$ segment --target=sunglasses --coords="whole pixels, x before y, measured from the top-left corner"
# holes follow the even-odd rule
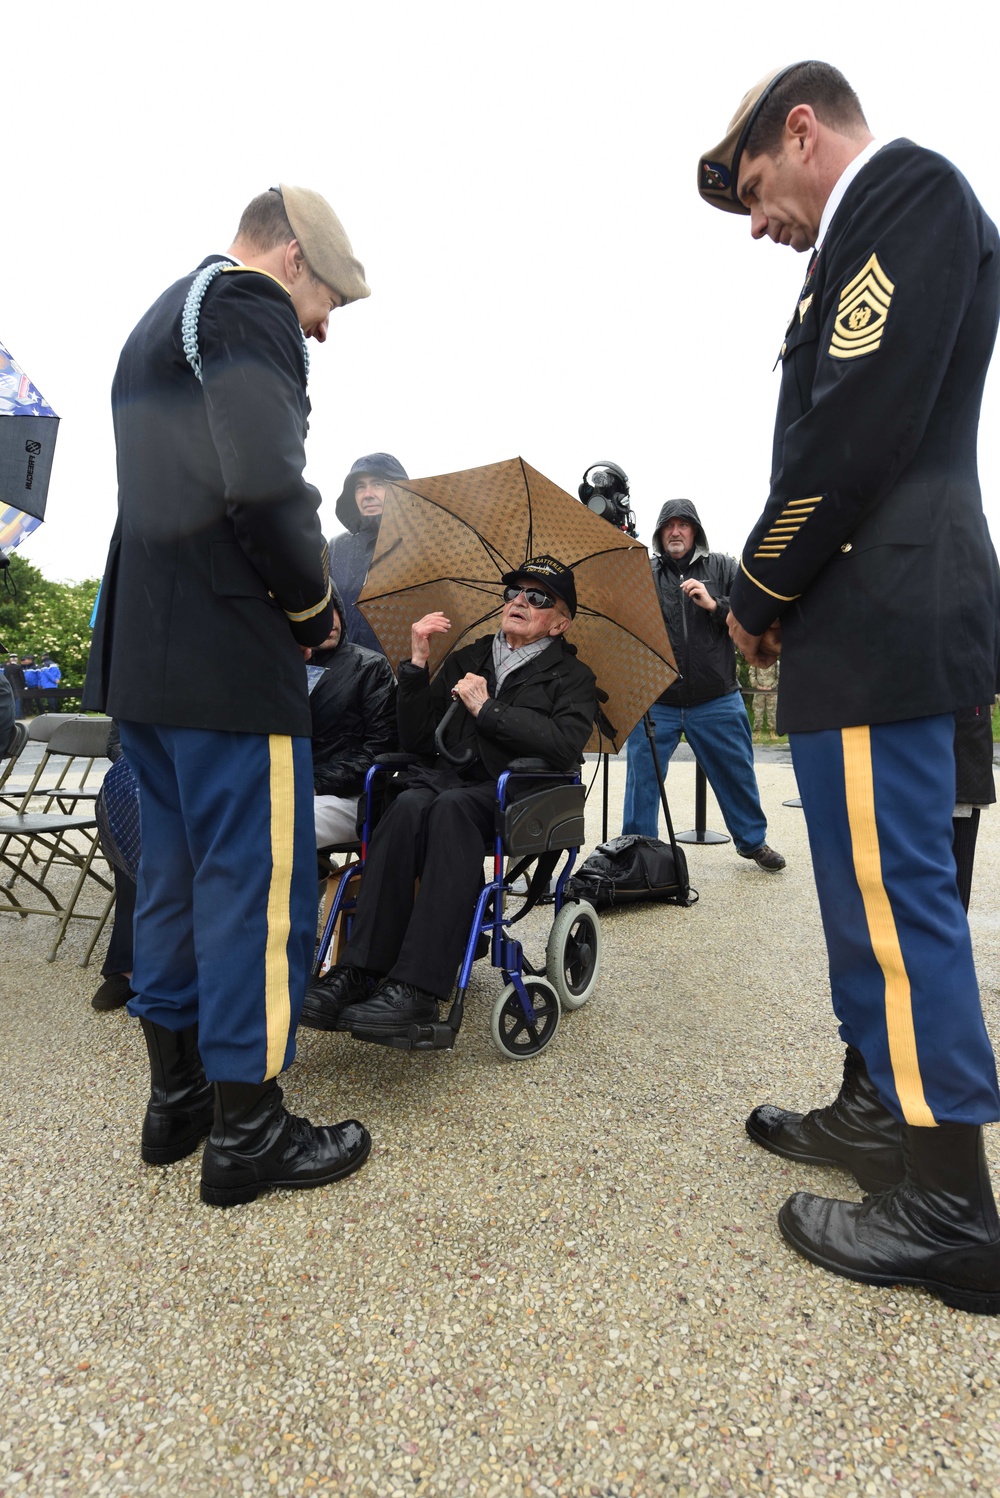
[[[512,602],[523,594],[524,598],[531,607],[541,610],[555,608],[555,600],[541,590],[534,588],[525,588],[514,585],[507,585],[503,591],[503,600],[507,603]]]

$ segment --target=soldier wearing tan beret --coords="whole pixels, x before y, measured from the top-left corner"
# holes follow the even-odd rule
[[[84,700],[119,719],[121,744],[138,785],[143,847],[137,881],[132,1011],[141,1021],[149,1055],[151,1086],[140,1146],[145,1162],[159,1166],[185,1157],[209,1134],[202,1162],[202,1200],[221,1207],[251,1200],[267,1186],[308,1187],[336,1180],[364,1163],[372,1141],[356,1120],[318,1128],[285,1112],[277,1077],[290,1063],[313,950],[316,902],[310,707],[302,651],[327,639],[333,617],[327,553],[318,518],[320,495],[304,478],[309,340],[325,341],[333,311],[370,294],[344,229],[326,200],[310,189],[284,186],[261,194],[246,207],[229,252],[210,256],[161,295],[132,332],[121,354],[112,394],[119,477],[119,515],[105,571]]]
[[[751,1139],[787,1159],[846,1167],[872,1195],[862,1206],[797,1192],[778,1214],[782,1233],[799,1252],[830,1271],[868,1284],[920,1284],[952,1306],[979,1313],[1000,1314],[1000,1227],[984,1155],[982,1125],[1000,1117],[996,1066],[984,1023],[952,846],[955,712],[993,699],[1000,648],[1000,574],[983,513],[975,456],[980,403],[1000,316],[1000,238],[966,181],[949,161],[904,139],[876,142],[850,84],[827,63],[805,62],[769,74],[746,93],[722,141],[698,162],[698,189],[707,203],[749,219],[750,235],[812,254],[784,336],[776,329],[782,372],[768,501],[746,544],[730,600],[730,634],[750,663],[766,665],[782,653],[777,726],[788,734],[806,818],[828,949],[833,1002],[847,1050],[842,1090],[833,1105],[804,1115],[765,1105],[746,1121]]]

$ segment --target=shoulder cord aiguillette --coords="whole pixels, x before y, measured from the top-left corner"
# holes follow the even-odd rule
[[[199,382],[203,382],[202,363],[198,345],[198,325],[202,302],[208,287],[219,273],[231,271],[250,270],[255,268],[238,266],[222,261],[206,266],[195,276],[185,301],[181,318],[182,343],[185,356]],[[306,338],[303,333],[302,340],[306,377],[309,373],[310,357]]]

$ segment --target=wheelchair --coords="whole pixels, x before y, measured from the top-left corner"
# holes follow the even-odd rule
[[[579,773],[554,772],[543,760],[517,759],[498,778],[493,843],[483,854],[492,857],[492,873],[479,892],[450,1011],[445,1021],[411,1024],[406,1034],[375,1039],[368,1033],[354,1037],[404,1050],[445,1050],[452,1049],[462,1024],[465,1000],[474,960],[487,955],[502,975],[504,986],[491,1011],[491,1038],[498,1052],[507,1059],[526,1060],[538,1055],[555,1037],[562,1012],[580,1009],[594,993],[601,970],[601,931],[597,913],[589,903],[568,899],[563,892],[584,838],[585,790]],[[359,859],[342,870],[323,929],[314,966],[314,976],[321,974],[339,918],[349,933],[368,846],[389,776],[418,761],[413,755],[386,755],[368,771],[365,784],[363,821]],[[547,941],[543,968],[532,966],[510,928],[543,898],[554,903],[554,918]],[[523,904],[510,916],[506,909],[519,901],[513,885],[534,866]]]

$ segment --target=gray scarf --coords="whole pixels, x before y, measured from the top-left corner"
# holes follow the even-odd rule
[[[492,657],[495,675],[495,690],[498,696],[504,683],[509,676],[538,656],[550,643],[549,637],[515,648],[509,645],[502,630],[498,630],[492,645]]]

